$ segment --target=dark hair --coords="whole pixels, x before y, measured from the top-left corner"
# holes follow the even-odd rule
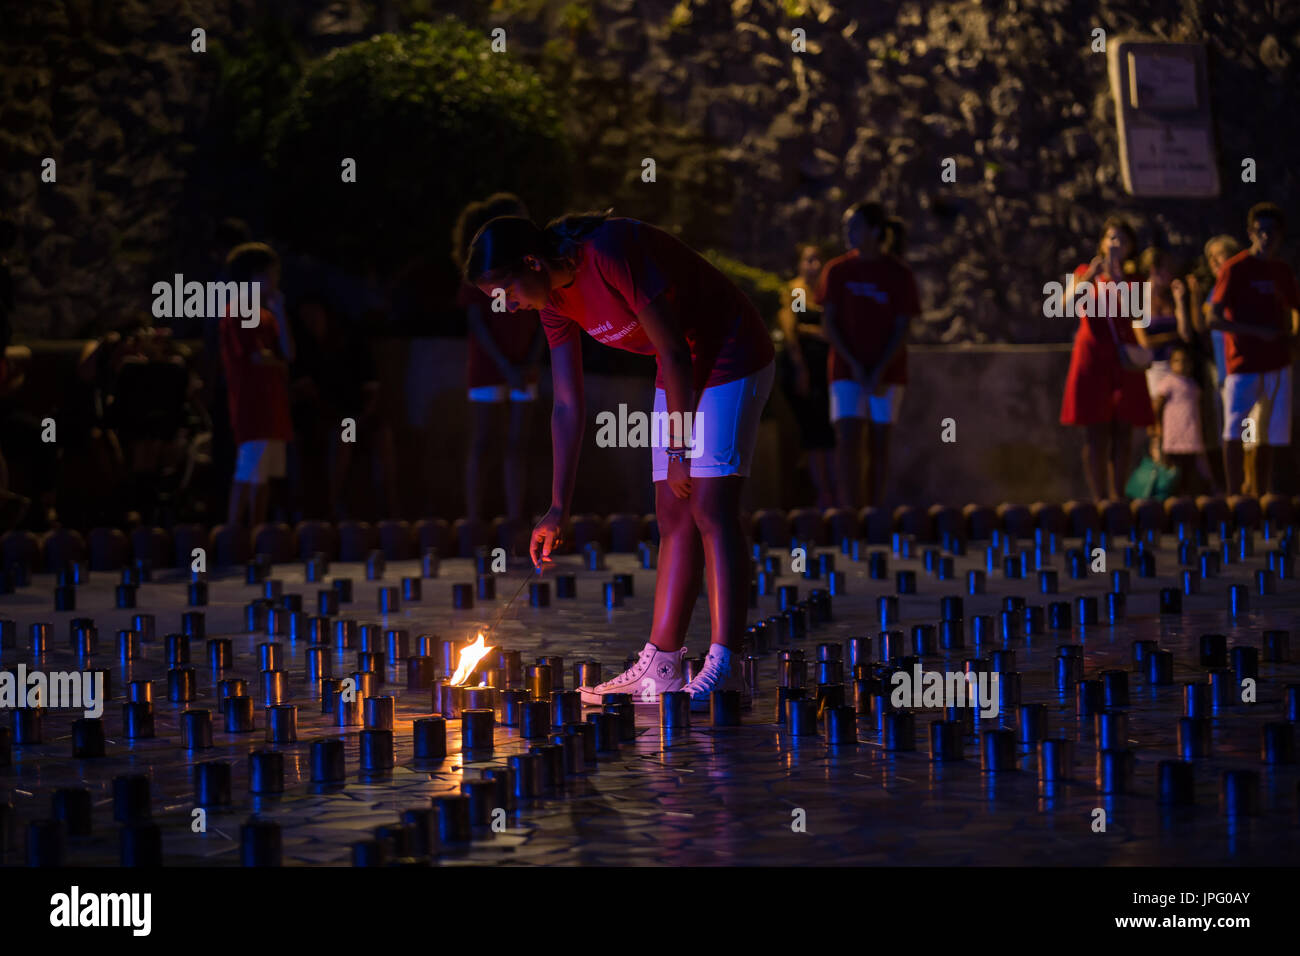
[[[1125,261],[1131,260],[1138,250],[1138,241],[1136,232],[1130,223],[1123,217],[1116,215],[1108,216],[1100,228],[1100,237],[1098,243],[1098,254],[1102,252],[1102,242],[1107,232],[1112,228],[1119,229],[1129,242],[1129,253]]]
[[[514,276],[522,271],[524,257],[533,256],[555,266],[572,261],[578,248],[593,232],[607,221],[613,210],[601,212],[574,213],[553,220],[542,230],[529,219],[513,216],[498,217],[486,223],[474,236],[466,255],[463,274],[465,280],[473,285],[485,277]]]
[[[905,228],[902,220],[895,216],[888,216],[883,205],[876,201],[862,201],[852,205],[846,211],[844,217],[845,222],[855,217],[861,217],[865,226],[869,229],[881,231],[881,251],[901,258],[905,240]]]
[[[279,264],[279,257],[268,244],[256,242],[248,242],[240,245],[231,250],[226,260],[231,279],[235,281],[249,281],[254,276],[265,272],[274,265]]]
[[[452,257],[458,268],[462,268],[466,260],[470,242],[482,226],[493,219],[504,216],[528,217],[528,211],[522,200],[514,194],[506,192],[496,192],[484,200],[469,203],[461,212],[453,229],[452,236]]]
[[[1184,352],[1190,360],[1193,353],[1190,345],[1186,342],[1181,340],[1177,340],[1168,347],[1168,355],[1171,359],[1175,352]]]
[[[1271,202],[1260,202],[1251,207],[1248,213],[1247,222],[1248,228],[1254,225],[1257,220],[1263,218],[1274,219],[1281,230],[1285,231],[1286,227],[1285,214],[1278,204]]]

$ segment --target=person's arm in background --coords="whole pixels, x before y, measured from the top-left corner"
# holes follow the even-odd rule
[[[911,316],[901,312],[896,315],[890,339],[887,343],[879,361],[875,366],[866,370],[869,389],[873,394],[878,394],[880,387],[880,379],[896,356],[905,344],[910,326]]]
[[[474,336],[512,389],[523,387],[523,379],[519,372],[507,359],[491,335],[484,320],[482,305],[471,303],[466,308],[467,321],[470,334]]]
[[[1275,326],[1258,324],[1242,321],[1235,314],[1232,320],[1226,319],[1226,303],[1235,298],[1237,280],[1232,269],[1226,266],[1221,273],[1211,298],[1209,329],[1234,334],[1240,334],[1270,340],[1275,340],[1285,337],[1287,333]]]
[[[914,276],[908,268],[901,274],[897,299],[892,293],[890,301],[898,303],[893,329],[879,360],[872,368],[867,369],[868,385],[872,394],[880,394],[880,380],[889,368],[890,364],[905,346],[911,321],[921,311],[919,296]]]
[[[285,361],[286,365],[291,364],[295,357],[295,347],[291,329],[286,315],[283,292],[278,289],[266,300],[266,306],[274,317],[277,325],[276,329],[280,355]]]
[[[828,301],[823,307],[823,326],[827,339],[831,345],[841,356],[849,366],[855,380],[863,384],[867,377],[867,370],[852,354],[848,349],[839,327],[838,306]]]
[[[1171,284],[1171,295],[1173,300],[1177,330],[1175,336],[1185,342],[1191,342],[1196,332],[1189,310],[1188,288],[1181,279],[1175,278]]]
[[[585,408],[581,340],[576,332],[559,344],[551,347],[551,360],[554,396],[551,422],[553,465],[551,508],[535,529],[530,545],[530,554],[535,566],[540,568],[561,539],[561,530],[568,519],[585,425]]]
[[[1151,437],[1150,448],[1150,456],[1155,463],[1162,461],[1163,412],[1167,403],[1168,397],[1167,393],[1161,392],[1156,395],[1152,401],[1155,422],[1149,431]]]
[[[799,342],[800,326],[792,306],[792,300],[796,287],[792,283],[786,290],[786,298],[778,313],[778,321],[784,336],[784,347],[795,370],[797,391],[801,395],[807,395],[810,388],[810,373]]]

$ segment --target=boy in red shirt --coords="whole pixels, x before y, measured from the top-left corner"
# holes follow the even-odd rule
[[[288,368],[293,356],[293,346],[283,308],[283,297],[279,289],[279,259],[273,249],[263,243],[246,243],[232,250],[226,262],[232,282],[260,282],[260,316],[257,324],[246,328],[236,307],[228,307],[219,327],[221,357],[228,384],[228,404],[237,452],[228,511],[228,523],[238,527],[246,511],[250,528],[266,521],[270,480],[282,480],[286,474],[286,447],[292,436],[288,388]]]
[[[826,264],[819,283],[817,299],[824,309],[824,327],[832,348],[828,371],[831,382],[830,417],[836,430],[839,489],[845,508],[880,504],[884,488],[890,437],[906,384],[906,338],[909,321],[920,312],[918,291],[912,271],[892,253],[891,225],[880,203],[868,202],[853,205],[844,215],[845,238],[850,251]],[[869,433],[866,490],[864,503],[861,453],[864,423]]]
[[[1244,442],[1253,430],[1256,446],[1257,494],[1272,492],[1272,446],[1289,446],[1291,435],[1291,348],[1300,325],[1300,289],[1290,268],[1276,257],[1285,231],[1285,215],[1275,203],[1259,203],[1247,215],[1251,247],[1228,260],[1221,269],[1211,299],[1210,329],[1224,332],[1226,376],[1223,386],[1224,424],[1224,462],[1229,494],[1241,494],[1244,475]]]

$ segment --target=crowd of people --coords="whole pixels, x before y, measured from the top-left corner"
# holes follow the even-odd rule
[[[208,317],[190,332],[204,347],[193,351],[145,312],[127,315],[82,348],[56,408],[58,445],[40,440],[41,424],[10,399],[23,389],[31,352],[9,342],[13,291],[7,268],[0,270],[0,307],[5,350],[0,367],[0,519],[11,528],[28,515],[79,526],[204,520],[252,527],[267,519],[348,518],[350,479],[358,462],[369,471],[378,513],[397,513],[397,459],[393,428],[381,411],[379,375],[368,342],[322,292],[306,289],[290,299],[280,289],[280,257],[236,219],[219,224],[213,279],[261,284],[261,314],[251,327],[234,314]],[[1300,341],[1300,286],[1279,253],[1286,224],[1280,207],[1260,202],[1247,215],[1245,244],[1226,234],[1211,237],[1195,263],[1180,263],[1167,248],[1140,250],[1136,231],[1122,216],[1105,220],[1094,259],[1073,271],[1077,287],[1126,285],[1132,296],[1081,299],[1059,421],[1083,429],[1083,476],[1094,500],[1183,493],[1265,493],[1274,490],[1274,450],[1291,444],[1291,366]],[[764,318],[763,342],[743,345],[747,356],[778,345],[774,374],[795,422],[812,505],[856,509],[888,500],[889,449],[907,386],[907,329],[922,309],[916,281],[905,260],[905,225],[876,202],[859,202],[844,211],[840,254],[816,242],[801,245],[777,316]],[[465,277],[454,297],[468,329],[466,380],[469,438],[464,470],[466,517],[483,520],[488,458],[500,451],[506,516],[521,525],[527,515],[525,441],[533,427],[542,364],[549,354],[557,395],[574,370],[554,364],[570,326],[546,318],[546,309],[574,294],[564,285],[541,298],[525,276],[512,305],[494,299],[501,289],[469,281],[475,242],[495,222],[532,223],[520,198],[502,192],[464,207],[452,237],[453,257]],[[605,263],[601,289],[624,289],[624,300],[648,306],[688,281],[661,276],[655,255],[679,255],[650,224],[635,223],[633,245]],[[716,353],[660,397],[661,410],[683,400],[677,392],[703,395],[720,359]],[[13,490],[7,458],[16,460],[35,496]],[[633,351],[659,355],[660,345],[649,332]],[[624,348],[620,333],[604,329],[592,337]],[[697,284],[704,270],[685,257],[681,269]],[[1139,321],[1116,302],[1147,302]],[[721,349],[691,333],[690,349]],[[605,214],[572,221],[628,223]],[[632,276],[629,263],[645,262],[647,276]]]
[[[1166,249],[1148,248],[1138,256],[1136,231],[1121,216],[1104,222],[1096,258],[1074,271],[1080,283],[1128,285],[1127,301],[1138,301],[1139,283],[1149,283],[1148,314],[1137,318],[1115,306],[1125,298],[1097,295],[1094,309],[1080,313],[1059,421],[1085,429],[1083,464],[1089,490],[1095,500],[1179,493],[1267,494],[1274,491],[1275,449],[1291,446],[1291,369],[1300,341],[1300,289],[1289,266],[1277,256],[1285,233],[1285,215],[1278,205],[1264,201],[1250,208],[1246,224],[1248,244],[1244,247],[1229,235],[1216,235],[1205,243],[1202,260],[1184,271]],[[1135,428],[1147,437],[1146,467],[1129,471]]]

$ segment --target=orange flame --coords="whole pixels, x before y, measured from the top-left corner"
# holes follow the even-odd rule
[[[484,635],[480,632],[477,637],[476,641],[461,650],[457,668],[449,682],[450,686],[459,686],[465,684],[480,662],[495,647],[485,646]]]

